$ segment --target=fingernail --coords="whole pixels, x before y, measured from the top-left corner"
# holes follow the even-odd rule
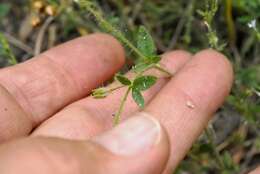
[[[146,113],[139,113],[138,116],[134,116],[116,127],[110,131],[94,139],[95,142],[101,145],[113,153],[119,155],[124,155],[128,156],[135,155],[141,152],[147,151],[160,142],[161,136],[161,127],[158,121],[151,117]]]

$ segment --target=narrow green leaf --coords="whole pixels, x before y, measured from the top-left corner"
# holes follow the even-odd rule
[[[137,39],[137,47],[139,50],[141,52],[146,56],[149,58],[154,56],[155,54],[156,56],[156,48],[152,37],[148,31],[144,26],[140,26],[138,30]]]
[[[134,88],[140,91],[144,91],[148,89],[153,86],[156,82],[157,81],[157,77],[153,76],[141,76],[134,80],[133,84],[133,88]]]
[[[149,65],[150,64],[144,63],[139,63],[135,65],[132,69],[133,71],[137,73],[140,72],[141,72],[146,69]]]
[[[137,104],[139,107],[144,108],[145,102],[143,97],[141,93],[138,89],[134,88],[132,90],[132,96],[134,100]]]
[[[117,74],[115,77],[115,79],[121,83],[122,84],[127,86],[131,85],[131,81],[126,77],[120,74]]]

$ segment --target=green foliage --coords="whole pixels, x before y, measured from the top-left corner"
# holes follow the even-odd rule
[[[9,12],[11,7],[9,3],[1,3],[0,6],[0,20],[2,20]]]
[[[222,157],[224,165],[224,170],[220,173],[223,174],[238,173],[239,171],[239,166],[235,164],[234,163],[234,162],[230,154],[230,152],[229,154],[226,150],[226,153],[225,151]]]
[[[144,107],[144,99],[141,93],[141,91],[144,91],[150,88],[156,83],[157,79],[155,76],[140,76],[142,77],[138,77],[134,80],[132,88],[132,95],[135,102],[142,108]]]
[[[115,76],[116,80],[117,80],[123,85],[124,85],[128,86],[132,84],[132,82],[126,77],[120,74],[118,74]]]
[[[249,0],[251,1],[245,0],[237,0],[235,1],[234,2],[234,6],[237,8],[239,8],[240,12],[245,13],[247,13],[247,15],[241,16],[240,15],[239,20],[244,19],[242,18],[247,19],[249,20],[241,20],[247,23],[254,18],[259,18],[260,16],[259,10],[260,6],[260,0]]]
[[[141,61],[132,68],[134,72],[138,73],[139,72],[143,72],[144,71],[150,66],[149,63],[143,62]]]
[[[202,16],[205,24],[208,30],[207,36],[210,47],[219,51],[222,51],[226,45],[227,44],[221,44],[219,43],[219,39],[216,32],[213,28],[212,26],[212,22],[215,16],[217,11],[218,11],[218,0],[206,0],[206,6],[205,11],[199,10],[197,10],[198,14]]]
[[[157,78],[154,76],[143,76],[136,78],[133,83],[133,88],[134,88],[139,91],[144,91],[148,89],[153,86],[156,82]]]
[[[205,11],[199,10],[196,11],[202,16],[204,21],[209,25],[212,25],[212,22],[215,16],[217,11],[218,11],[218,0],[206,0],[205,3],[206,4]]]
[[[156,48],[152,36],[144,26],[140,26],[136,37],[137,39],[137,47],[130,41],[127,38],[119,29],[114,26],[107,20],[104,17],[101,10],[99,9],[97,4],[90,0],[79,0],[78,4],[81,8],[85,9],[93,15],[101,27],[108,32],[112,34],[120,40],[123,44],[134,52],[139,58],[139,62],[133,67],[133,71],[136,72],[136,76],[132,83],[128,78],[124,76],[119,74],[115,76],[115,79],[123,85],[128,87],[126,93],[123,98],[118,111],[115,116],[114,123],[118,124],[120,120],[120,116],[129,93],[132,91],[132,96],[137,105],[143,108],[145,103],[144,99],[141,92],[150,88],[156,83],[157,78],[153,76],[143,76],[143,73],[149,69],[154,68],[158,69],[158,70],[171,76],[172,74],[160,66],[158,63],[161,59],[156,53]],[[101,98],[106,95],[103,90],[94,90],[93,96],[97,98]]]
[[[8,42],[5,37],[1,32],[0,35],[0,56],[2,56],[6,57],[6,58],[11,65],[17,64],[17,61],[14,55],[11,50]]]
[[[123,87],[127,87],[127,90],[123,98],[118,111],[115,116],[114,123],[117,124],[119,123],[121,114],[125,103],[129,93],[132,91],[132,96],[137,105],[141,108],[144,108],[145,104],[145,102],[144,97],[143,97],[141,92],[147,90],[153,86],[156,83],[157,79],[155,76],[144,76],[146,75],[137,76],[133,81],[133,82],[125,76],[120,74],[115,75],[115,79],[123,85],[115,88],[109,89],[107,89],[103,87],[96,89],[92,91],[92,96],[97,99],[101,99],[106,97],[112,92]]]
[[[259,124],[260,112],[259,90],[260,84],[260,66],[252,66],[252,67],[239,70],[237,74],[237,80],[235,83],[232,94],[229,96],[228,101],[231,105],[235,107],[238,111],[244,115],[244,117],[249,123],[257,125]]]
[[[156,49],[154,41],[151,35],[148,31],[144,26],[140,26],[138,30],[137,36],[137,49],[145,56],[144,58],[140,57],[137,64],[133,67],[133,70],[136,72],[141,72],[146,70],[147,69],[151,68],[157,64],[161,59],[161,57],[156,54]]]
[[[259,43],[260,39],[260,30],[259,25],[260,15],[259,11],[260,7],[260,0],[249,0],[251,1],[245,0],[236,0],[238,1],[234,1],[234,4],[235,8],[239,9],[239,13],[242,14],[238,17],[238,21],[243,25],[244,25],[248,26],[255,35]]]
[[[195,53],[205,48],[210,47],[223,51],[233,63],[235,68],[235,81],[232,92],[224,106],[221,108],[221,112],[227,113],[232,109],[232,114],[228,114],[229,118],[235,117],[233,112],[240,116],[241,123],[221,142],[209,142],[209,139],[218,140],[218,129],[211,139],[203,136],[198,141],[179,167],[177,173],[211,174],[216,173],[240,173],[237,166],[241,165],[245,168],[251,168],[253,162],[245,163],[249,150],[259,145],[258,139],[260,130],[260,100],[259,59],[260,51],[259,36],[260,0],[204,0],[198,1],[194,0],[156,1],[113,0],[109,1],[91,0],[78,0],[79,6],[76,0],[45,0],[46,4],[58,9],[62,6],[64,10],[59,10],[52,24],[56,29],[56,36],[55,43],[60,43],[78,36],[98,31],[110,33],[120,40],[126,49],[127,65],[123,68],[119,78],[115,77],[118,86],[103,87],[93,90],[93,97],[102,99],[120,88],[124,93],[114,119],[114,124],[118,124],[127,98],[131,96],[141,109],[146,104],[141,90],[137,90],[132,85],[137,78],[145,76],[145,72],[150,69],[158,69],[169,76],[173,75],[159,65],[160,54],[175,49],[183,49]],[[31,1],[22,2],[8,1],[8,3],[0,3],[0,18],[2,22],[0,26],[1,31],[19,37],[19,28],[26,28],[24,21],[26,16],[30,16]],[[41,22],[38,27],[33,28],[25,43],[34,48],[34,39],[47,16],[42,14],[46,10],[42,9],[39,13]],[[1,45],[1,57],[9,61],[11,49],[3,49],[3,45],[9,44],[5,40]],[[14,55],[23,59],[31,56],[17,48]],[[234,160],[237,156],[236,149],[242,149],[242,160]],[[43,47],[47,50],[49,31],[48,27]],[[133,70],[134,75],[130,79],[122,73]],[[232,122],[225,125],[223,130],[231,128]],[[223,43],[229,43],[230,46],[224,47]],[[241,127],[247,131],[241,133]],[[213,122],[220,119],[218,116]],[[14,13],[9,13],[12,8]],[[206,84],[204,90],[208,89]]]
[[[138,89],[134,88],[132,90],[132,96],[134,100],[137,104],[139,107],[144,108],[145,102],[143,97],[141,93]]]
[[[254,19],[248,23],[248,27],[252,29],[256,36],[259,42],[260,40],[260,31],[257,26],[257,22],[256,19]]]
[[[138,30],[137,39],[137,47],[139,50],[141,52],[148,58],[156,56],[156,48],[152,37],[145,27],[144,26],[140,26]]]

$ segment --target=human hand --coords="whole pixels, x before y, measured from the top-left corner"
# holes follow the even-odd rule
[[[120,89],[101,101],[88,96],[92,90],[113,76],[124,64],[124,52],[122,47],[113,37],[103,34],[95,34],[74,40],[50,50],[37,57],[18,65],[0,70],[0,130],[0,174],[6,174],[53,173],[57,174],[70,173],[76,174],[87,173],[95,174],[104,173],[123,174],[132,173],[149,174],[170,173],[183,158],[196,139],[206,126],[210,118],[224,100],[230,90],[233,78],[233,72],[230,64],[224,56],[212,50],[206,50],[193,55],[184,51],[174,51],[163,55],[162,65],[176,75],[171,79],[161,78],[154,87],[145,92],[147,106],[142,112],[138,112],[138,107],[129,97],[122,116],[125,121],[116,128],[112,128],[112,116],[116,111],[125,89]],[[164,128],[160,127],[159,120]]]

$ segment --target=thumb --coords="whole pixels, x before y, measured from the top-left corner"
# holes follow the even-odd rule
[[[35,173],[42,174],[46,173],[51,174],[103,174],[107,173],[120,174],[131,174],[135,173],[142,174],[158,174],[162,173],[168,160],[169,152],[169,142],[166,134],[164,130],[156,120],[143,113],[139,113],[138,116],[134,116],[113,129],[86,142],[82,141],[73,141],[54,138],[29,138],[8,143],[0,146],[0,173],[3,174],[12,174],[16,173],[25,174]]]
[[[165,130],[161,126],[159,122],[145,113],[138,113],[138,116],[135,116],[111,130],[95,138],[94,142],[100,145],[106,151],[111,155],[111,158],[109,164],[113,164],[113,168],[109,167],[112,171],[107,173],[133,174],[131,173],[153,174],[157,174],[162,173],[166,164],[168,160],[170,150],[169,149],[170,145]]]

